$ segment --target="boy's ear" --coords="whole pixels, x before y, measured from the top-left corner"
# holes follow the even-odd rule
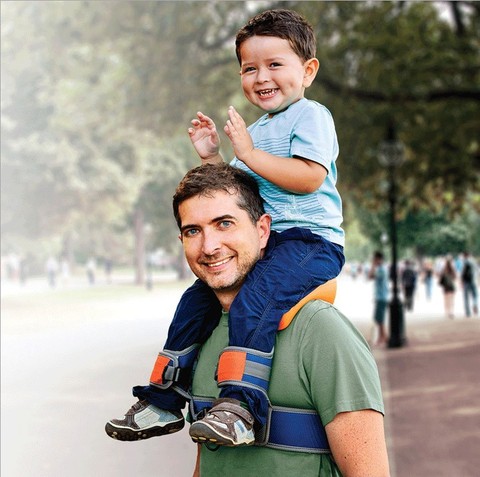
[[[303,86],[306,88],[310,86],[315,78],[320,66],[319,60],[316,58],[311,58],[304,63],[304,77]]]

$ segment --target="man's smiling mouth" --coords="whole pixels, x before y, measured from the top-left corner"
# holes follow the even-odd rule
[[[210,263],[205,263],[206,266],[210,268],[213,268],[218,267],[226,263],[231,260],[231,257],[228,257],[222,260]]]

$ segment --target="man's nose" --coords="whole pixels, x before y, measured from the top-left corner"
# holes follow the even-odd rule
[[[213,231],[204,231],[203,241],[202,246],[202,252],[206,255],[214,255],[221,248],[221,244],[219,234]]]

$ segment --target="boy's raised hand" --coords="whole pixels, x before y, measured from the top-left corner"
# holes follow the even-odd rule
[[[202,162],[209,162],[211,161],[216,162],[219,154],[220,140],[215,124],[212,119],[200,112],[197,112],[197,118],[191,121],[192,126],[188,130],[191,141],[195,149],[202,160]]]
[[[230,106],[228,110],[229,119],[226,124],[224,130],[231,141],[234,152],[236,157],[247,164],[249,155],[254,149],[254,145],[250,135],[247,129],[246,123],[233,106]]]

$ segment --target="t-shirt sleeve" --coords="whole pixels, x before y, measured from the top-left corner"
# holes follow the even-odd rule
[[[309,103],[297,117],[293,129],[291,140],[291,151],[292,157],[297,156],[319,163],[330,173],[332,164],[336,159],[338,155],[338,142],[333,119],[328,109],[320,105],[313,103]]]
[[[372,409],[384,414],[384,409],[380,381],[377,367],[373,356],[367,343],[363,337],[348,319],[332,306],[325,304],[325,308],[315,311],[312,315],[303,339],[304,344],[301,348],[301,357],[304,373],[304,383],[308,388],[315,407],[320,416],[325,427],[338,413],[366,409]],[[308,310],[309,304],[304,307]]]

